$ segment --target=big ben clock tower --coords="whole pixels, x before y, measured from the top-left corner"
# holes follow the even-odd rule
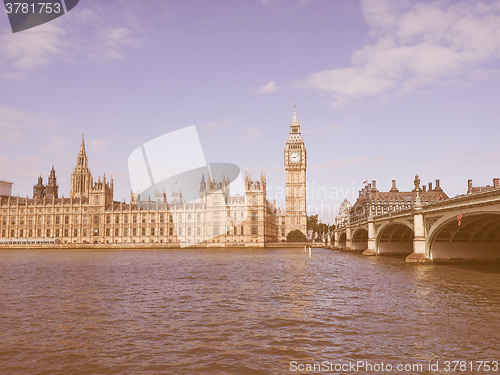
[[[306,149],[300,131],[300,124],[297,119],[296,112],[296,105],[294,105],[294,112],[292,121],[290,125],[290,133],[284,151],[284,159],[286,183],[286,215],[285,220],[286,230],[286,234],[294,230],[299,230],[305,235],[307,235],[306,195]]]

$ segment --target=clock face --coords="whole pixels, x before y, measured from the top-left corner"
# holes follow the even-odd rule
[[[291,152],[289,155],[289,161],[292,163],[299,163],[301,159],[301,154],[298,152]]]

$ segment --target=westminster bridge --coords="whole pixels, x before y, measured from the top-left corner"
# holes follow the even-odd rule
[[[459,261],[483,261],[500,259],[500,187],[491,190],[459,196],[423,205],[417,193],[414,207],[375,216],[370,212],[366,218],[354,222],[350,222],[334,231],[331,245],[334,249],[362,251],[364,255],[385,255],[406,254],[406,262]]]

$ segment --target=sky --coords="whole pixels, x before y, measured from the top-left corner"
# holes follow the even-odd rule
[[[307,151],[308,215],[319,213],[321,221],[332,223],[344,197],[353,204],[364,181],[376,180],[380,191],[388,191],[394,178],[400,191],[411,191],[415,174],[419,174],[422,184],[440,179],[442,188],[450,196],[466,193],[468,178],[477,186],[489,185],[499,175],[500,147],[500,1],[252,0],[229,1],[82,0],[71,12],[49,23],[13,34],[4,9],[0,10],[0,178],[13,182],[13,195],[30,196],[40,174],[45,182],[53,164],[57,173],[60,195],[69,196],[70,174],[74,169],[83,131],[92,175],[114,177],[116,200],[131,199],[127,160],[132,151],[153,138],[196,124],[207,163],[234,163],[256,180],[262,171],[267,177],[267,197],[284,207],[283,189],[285,181],[283,153],[295,102]]]

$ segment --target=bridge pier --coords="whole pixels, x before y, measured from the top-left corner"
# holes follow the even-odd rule
[[[341,250],[349,251],[352,250],[352,231],[350,226],[347,226],[346,229],[346,245],[344,249]]]
[[[370,210],[368,220],[368,245],[367,249],[363,252],[363,255],[372,256],[378,255],[376,247],[376,238],[375,229],[372,211],[370,207]]]
[[[417,190],[417,194],[414,211],[414,230],[413,249],[413,253],[409,255],[405,258],[406,262],[415,263],[422,263],[433,262],[427,255],[426,250],[426,242],[425,233],[424,220],[422,212],[422,203]]]
[[[332,245],[332,249],[338,249],[340,248],[339,237],[339,232],[337,231],[335,231]]]

